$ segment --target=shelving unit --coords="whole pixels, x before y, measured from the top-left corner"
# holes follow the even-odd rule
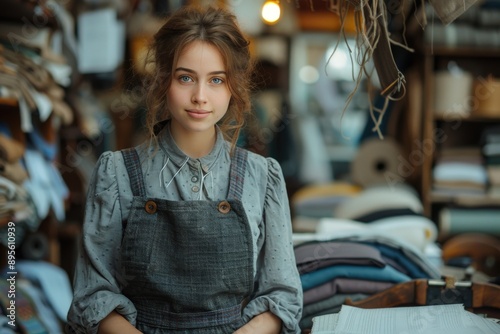
[[[445,68],[448,62],[453,61],[463,70],[472,74],[474,80],[488,77],[490,75],[496,78],[500,77],[500,68],[497,63],[500,56],[500,49],[468,47],[428,47],[421,52],[423,68],[422,75],[425,83],[422,115],[423,119],[423,141],[427,148],[424,155],[421,173],[421,193],[425,214],[432,218],[436,218],[438,209],[449,206],[478,207],[490,206],[500,208],[500,198],[494,198],[487,195],[476,194],[472,195],[457,192],[453,194],[443,195],[433,190],[433,171],[438,153],[444,148],[463,147],[472,147],[479,148],[481,133],[486,127],[495,124],[500,125],[500,104],[498,108],[498,113],[486,116],[476,114],[473,110],[476,106],[472,99],[470,105],[472,112],[465,116],[455,115],[445,117],[437,114],[434,108],[435,97],[434,77],[437,70]],[[495,91],[491,94],[500,94],[500,91]],[[475,98],[472,90],[470,98]]]

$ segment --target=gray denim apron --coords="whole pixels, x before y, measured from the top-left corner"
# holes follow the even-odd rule
[[[144,183],[138,154],[135,149],[127,149],[122,151],[134,196],[130,214],[124,225],[122,245],[122,266],[126,283],[122,292],[135,304],[137,311],[137,328],[145,333],[198,333],[202,334],[231,333],[243,325],[241,311],[253,290],[253,251],[251,231],[241,201],[248,152],[237,148],[231,163],[229,192],[227,200],[217,201],[170,201],[148,197]]]

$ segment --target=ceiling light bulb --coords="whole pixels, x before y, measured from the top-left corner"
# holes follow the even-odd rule
[[[279,20],[281,11],[279,4],[275,1],[266,1],[263,6],[261,14],[264,21],[269,24],[273,24],[277,22]]]

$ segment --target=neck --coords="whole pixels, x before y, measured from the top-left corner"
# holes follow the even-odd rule
[[[188,132],[178,127],[173,127],[171,126],[170,130],[172,137],[179,148],[187,155],[192,158],[200,158],[205,156],[209,154],[212,150],[215,144],[216,140],[216,131],[214,126],[213,131],[195,132]]]

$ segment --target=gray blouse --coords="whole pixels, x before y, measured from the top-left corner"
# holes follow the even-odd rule
[[[83,229],[83,243],[77,263],[74,280],[74,299],[68,315],[68,325],[76,333],[96,333],[100,321],[114,309],[135,325],[137,311],[132,302],[121,293],[118,262],[121,250],[122,221],[128,216],[133,197],[129,184],[129,179],[121,154],[117,152],[104,152],[98,160],[88,190]],[[248,321],[254,316],[269,310],[283,320],[282,333],[300,333],[299,322],[302,311],[302,290],[293,250],[291,223],[288,198],[280,166],[274,159],[260,156],[249,152],[242,201],[252,230],[254,247],[254,277],[256,289],[253,298],[243,310],[243,320]],[[216,143],[210,154],[197,160],[185,155],[177,146],[172,138],[167,124],[159,135],[159,149],[155,150],[152,145],[142,144],[139,149],[147,196],[169,200],[211,200],[215,201],[227,199],[230,162],[229,145],[224,139],[222,133],[218,130]]]

